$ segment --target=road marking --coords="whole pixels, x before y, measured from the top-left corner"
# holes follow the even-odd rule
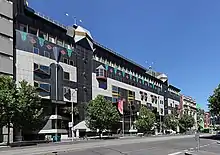
[[[174,152],[176,153],[167,154],[170,155],[177,155],[182,153],[184,152]]]

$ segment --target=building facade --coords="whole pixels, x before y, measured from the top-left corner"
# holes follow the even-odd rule
[[[13,29],[13,4],[11,1],[5,0],[0,0],[0,43],[0,75],[7,75],[12,76],[13,74],[13,62],[13,57],[14,53],[13,48],[13,34],[14,36]],[[2,130],[0,127],[0,136],[0,142],[3,141],[7,140],[8,131],[6,127],[5,126]],[[13,134],[10,134],[12,139],[13,135]]]
[[[150,68],[146,68],[130,60],[94,41],[89,31],[80,26],[75,25],[67,27],[52,20],[38,13],[34,10],[26,5],[25,0],[14,1],[13,9],[15,15],[13,21],[14,28],[12,32],[14,36],[12,43],[14,44],[12,55],[13,60],[12,67],[14,69],[10,74],[18,81],[25,80],[36,87],[44,103],[45,112],[48,117],[37,132],[40,135],[66,135],[69,133],[68,122],[70,122],[70,114],[66,112],[66,108],[70,108],[72,104],[79,110],[79,114],[74,117],[74,125],[85,119],[85,104],[99,95],[102,95],[116,105],[120,99],[124,101],[124,109],[125,131],[129,132],[132,128],[138,112],[141,105],[145,105],[148,108],[155,111],[163,118],[164,115],[176,112],[181,101],[180,92],[181,90],[169,83],[168,78],[165,74],[154,71]],[[122,125],[120,121],[118,125],[120,129]]]
[[[186,114],[192,116],[194,119],[195,124],[193,128],[196,129],[197,129],[197,107],[196,100],[189,96],[183,95],[181,95],[180,111],[180,115]]]

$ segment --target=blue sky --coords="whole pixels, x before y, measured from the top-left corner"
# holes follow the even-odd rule
[[[135,0],[62,0],[29,0],[29,6],[42,13],[66,25],[74,24],[74,20],[69,17],[65,16],[65,12],[83,21],[82,26],[90,30],[95,40],[136,62],[147,67],[151,64],[146,64],[146,61],[150,63],[154,62],[153,68],[158,71],[163,72],[168,75],[170,83],[180,88],[184,94],[189,95],[196,99],[199,104],[206,108],[208,96],[212,93],[213,89],[220,83],[220,75],[218,69],[220,65],[220,13],[219,8],[220,4],[220,0]]]

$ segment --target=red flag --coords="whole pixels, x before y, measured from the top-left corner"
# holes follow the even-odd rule
[[[118,108],[119,112],[123,115],[123,106],[124,100],[119,100],[118,103]]]

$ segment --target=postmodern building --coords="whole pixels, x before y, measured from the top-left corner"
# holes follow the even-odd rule
[[[85,104],[99,95],[103,95],[106,99],[117,105],[120,99],[124,101],[124,114],[123,114],[125,126],[124,130],[127,132],[131,129],[139,111],[140,105],[144,105],[150,109],[154,110],[162,117],[167,114],[173,113],[177,110],[180,103],[180,89],[170,84],[166,75],[155,71],[150,68],[146,68],[130,60],[95,41],[89,31],[82,27],[75,25],[67,27],[42,15],[26,5],[25,0],[16,0],[13,6],[15,15],[13,21],[14,26],[13,33],[14,55],[11,55],[14,61],[13,70],[10,74],[14,75],[15,81],[25,80],[35,86],[39,92],[45,107],[45,112],[48,117],[37,132],[40,135],[48,135],[52,134],[67,135],[69,130],[68,125],[70,121],[70,115],[66,110],[73,103],[77,108],[79,112],[74,118],[74,125],[85,119]],[[121,128],[122,124],[120,121],[118,127]]]

